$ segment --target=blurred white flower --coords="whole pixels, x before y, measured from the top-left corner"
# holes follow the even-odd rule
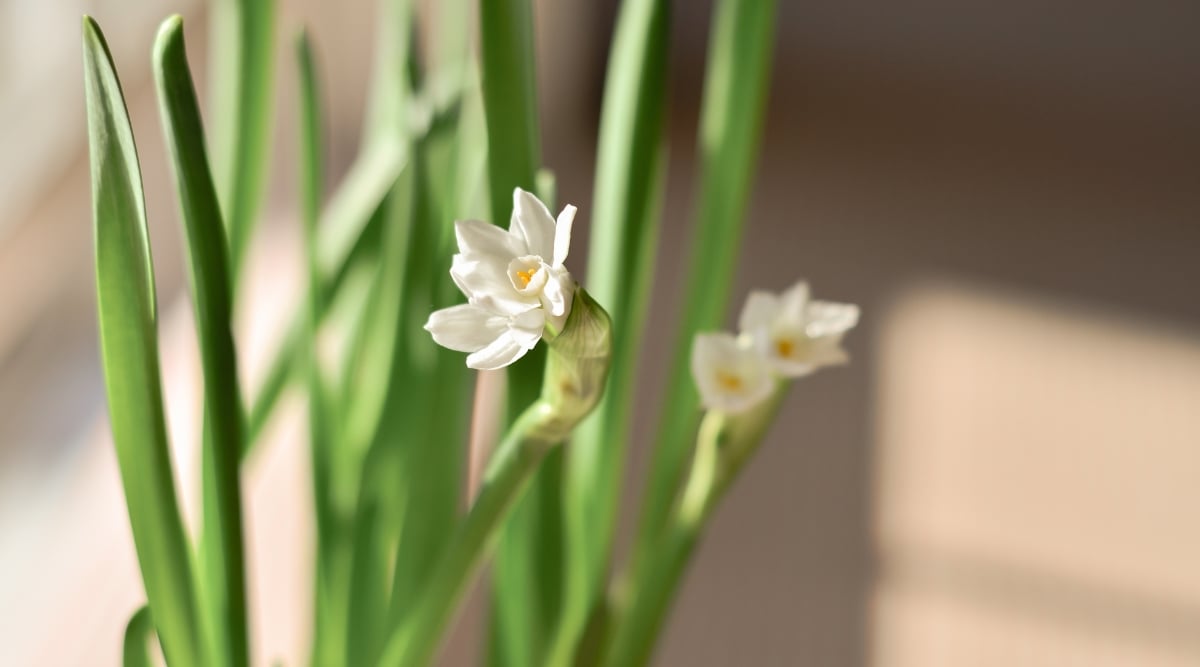
[[[514,210],[508,231],[481,221],[459,221],[454,224],[460,253],[455,255],[450,273],[455,282],[468,298],[468,303],[433,312],[425,326],[438,344],[458,351],[469,352],[466,365],[478,369],[497,369],[513,363],[534,347],[548,325],[558,334],[570,313],[575,283],[564,265],[569,250],[571,229],[576,210],[575,206],[566,206],[555,221],[543,203],[530,193],[518,188],[514,192]]]
[[[736,337],[728,332],[697,334],[693,342],[691,365],[693,376],[699,390],[702,402],[706,409],[732,413],[744,412],[769,396],[774,388],[774,379],[770,368],[749,339]]]
[[[800,377],[811,373],[823,366],[845,363],[849,358],[840,345],[844,334],[858,323],[859,309],[856,305],[810,300],[808,283],[801,281],[780,295],[759,291],[750,292],[738,322],[743,336],[752,340],[763,356],[777,373],[786,377]]]

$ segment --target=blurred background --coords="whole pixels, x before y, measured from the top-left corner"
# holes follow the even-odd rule
[[[798,383],[766,445],[721,509],[692,566],[656,659],[669,666],[1200,666],[1200,192],[1200,4],[1191,0],[883,3],[781,0],[769,116],[731,316],[751,287],[778,290],[805,276],[823,298],[860,303],[866,316],[847,344],[855,361]],[[143,599],[107,427],[96,336],[90,211],[78,15],[93,13],[107,32],[128,98],[143,168],[162,313],[164,369],[179,472],[194,501],[197,361],[182,284],[182,243],[148,65],[154,30],[168,12],[182,12],[200,86],[206,58],[204,2],[0,1],[0,442],[0,665],[118,665],[123,625]],[[289,36],[304,23],[316,34],[330,118],[332,178],[339,179],[356,152],[375,30],[373,1],[280,0],[274,153],[269,201],[250,262],[252,291],[239,320],[245,374],[252,387],[301,281],[294,166],[295,92]],[[306,445],[298,397],[279,413],[247,476],[256,664],[301,664],[309,609]],[[693,216],[695,134],[710,2],[675,2],[666,224],[645,351],[643,396],[624,512],[627,529],[641,491]],[[598,112],[616,0],[539,1],[537,23],[545,164],[558,174],[559,200],[581,205],[578,238],[586,238]],[[460,623],[443,663],[474,664],[483,616],[477,600]],[[583,275],[585,251],[575,249],[571,268]]]

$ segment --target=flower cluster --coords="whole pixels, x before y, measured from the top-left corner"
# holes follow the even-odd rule
[[[692,351],[692,372],[706,409],[735,413],[745,411],[767,398],[773,391],[778,378],[795,378],[813,373],[820,367],[845,363],[848,358],[841,346],[843,335],[857,324],[860,310],[855,305],[811,300],[807,282],[800,282],[780,295],[755,290],[749,295],[739,318],[740,335],[723,332],[697,334]]]
[[[532,194],[518,188],[514,192],[513,213],[508,231],[488,223],[470,220],[455,222],[455,229],[459,253],[454,256],[450,273],[455,282],[468,299],[468,303],[434,311],[425,326],[439,345],[469,354],[466,363],[470,368],[485,370],[498,369],[514,363],[534,347],[547,331],[556,336],[570,313],[576,285],[564,265],[569,250],[571,230],[577,208],[567,205],[555,220],[544,204]]]

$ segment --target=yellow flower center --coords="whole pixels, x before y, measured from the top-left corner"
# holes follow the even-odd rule
[[[521,287],[527,287],[531,281],[533,276],[538,269],[535,268],[524,270],[517,270],[516,275],[521,284]]]
[[[792,357],[795,352],[795,344],[792,340],[784,339],[780,339],[775,342],[777,352],[781,357],[788,358]]]
[[[739,376],[726,372],[718,371],[716,375],[717,382],[725,389],[732,392],[738,392],[742,390],[744,385],[742,380]]]

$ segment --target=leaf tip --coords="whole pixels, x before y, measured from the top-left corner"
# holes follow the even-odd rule
[[[164,64],[171,56],[173,52],[183,52],[183,20],[181,15],[176,14],[167,18],[161,23],[155,39],[153,50],[156,75],[160,75]]]

